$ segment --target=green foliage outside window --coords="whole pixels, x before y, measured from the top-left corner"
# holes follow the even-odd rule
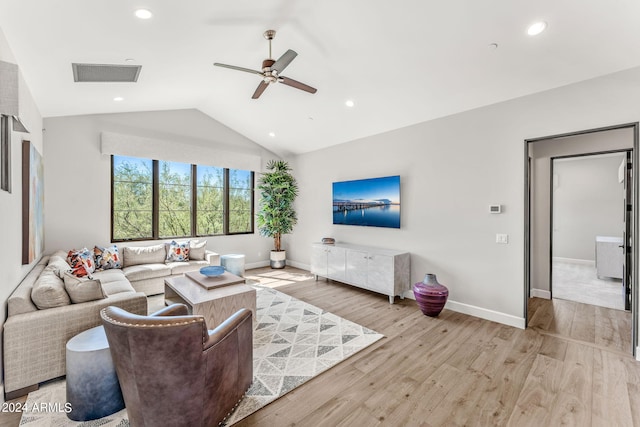
[[[253,233],[253,172],[209,166],[193,165],[175,162],[157,161],[120,156],[113,156],[113,184],[112,226],[113,240],[133,240],[245,233]],[[154,212],[154,197],[157,198],[157,207]],[[157,195],[154,196],[154,182],[157,186]]]

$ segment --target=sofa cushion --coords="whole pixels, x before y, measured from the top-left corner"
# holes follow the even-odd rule
[[[55,272],[57,276],[63,279],[66,272],[71,272],[71,266],[67,263],[66,259],[61,256],[52,255],[49,260],[47,267],[51,268]]]
[[[184,272],[196,271],[205,266],[209,266],[208,262],[203,260],[197,261],[199,260],[191,260],[184,262],[173,262],[165,264],[170,267],[172,275],[186,273]]]
[[[135,281],[160,277],[169,276],[171,273],[171,268],[163,262],[161,263],[149,264],[129,266],[122,269],[125,276],[129,281]]]
[[[108,247],[95,246],[93,250],[95,261],[96,266],[96,270],[118,269],[123,267],[122,265],[117,245],[115,245]]]
[[[113,281],[106,283],[102,283],[103,289],[107,296],[111,296],[116,294],[128,292],[135,292],[135,290],[129,281],[123,277],[119,280]]]
[[[166,262],[187,261],[189,260],[190,242],[188,241],[179,243],[175,241],[171,241],[166,247]]]
[[[33,285],[31,292],[31,298],[35,305],[40,309],[45,309],[69,305],[71,301],[64,287],[64,282],[55,272],[53,268],[46,267],[43,271]]]
[[[100,280],[96,279],[79,278],[68,272],[64,274],[64,282],[65,288],[73,304],[80,303],[102,299],[106,297],[103,291]]]
[[[126,280],[124,273],[121,269],[110,269],[106,270],[98,271],[94,273],[93,277],[100,280],[103,286],[107,283],[123,280]]]
[[[123,263],[124,267],[128,267],[138,265],[160,263],[164,263],[166,255],[165,245],[163,244],[158,245],[141,247],[123,247]]]
[[[206,248],[207,240],[201,242],[195,241],[191,241],[190,244],[189,260],[205,260]]]

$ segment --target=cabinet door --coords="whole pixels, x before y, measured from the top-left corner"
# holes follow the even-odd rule
[[[327,277],[339,281],[345,281],[345,254],[346,250],[343,248],[327,246],[328,253],[327,262],[328,263],[327,268]]]
[[[311,273],[318,276],[327,277],[327,247],[318,245],[313,245],[311,252]]]
[[[387,295],[394,295],[394,259],[392,256],[371,254],[368,259],[368,265],[367,288],[376,291],[381,292]]]
[[[365,287],[367,282],[367,275],[368,253],[363,251],[353,250],[348,250],[346,256],[346,281],[360,287]]]

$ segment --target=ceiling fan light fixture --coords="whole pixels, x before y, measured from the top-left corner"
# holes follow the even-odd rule
[[[539,22],[534,23],[528,27],[527,33],[531,36],[535,36],[541,33],[546,29],[547,25],[547,23],[543,21],[539,21]]]

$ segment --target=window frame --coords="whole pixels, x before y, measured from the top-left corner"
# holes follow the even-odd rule
[[[114,160],[117,155],[111,155],[111,215],[110,220],[111,242],[128,242],[158,240],[180,239],[189,238],[255,234],[255,171],[249,171],[251,184],[249,191],[251,197],[250,204],[251,208],[250,213],[250,230],[239,232],[229,232],[230,217],[229,200],[230,195],[229,176],[229,172],[230,168],[223,168],[223,194],[222,198],[223,202],[223,229],[222,233],[210,234],[197,234],[197,220],[198,216],[197,201],[197,192],[198,190],[197,179],[198,164],[190,164],[191,168],[191,229],[190,235],[182,236],[171,236],[159,237],[159,219],[160,173],[159,160],[151,159],[144,159],[152,161],[152,235],[147,237],[122,239],[118,239],[114,238],[114,197],[115,179]],[[130,156],[118,156],[121,157],[132,157]],[[200,165],[204,167],[210,165]]]

